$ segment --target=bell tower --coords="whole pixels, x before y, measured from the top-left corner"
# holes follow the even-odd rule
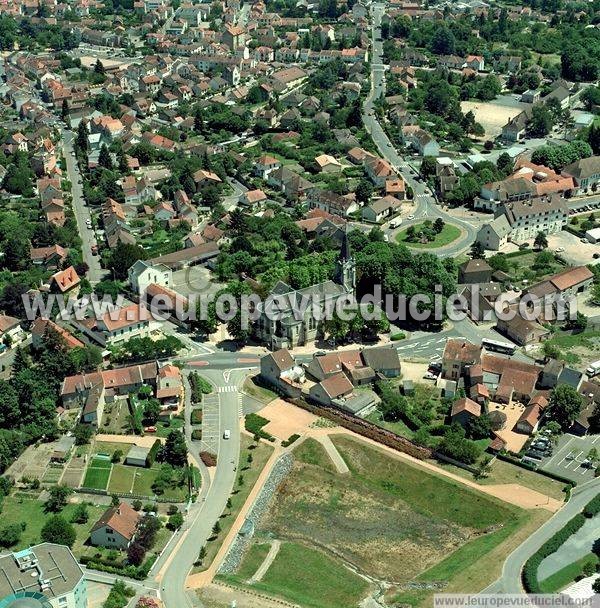
[[[356,286],[356,271],[354,258],[351,252],[350,245],[346,231],[345,230],[343,237],[340,255],[336,264],[336,270],[335,281],[339,284],[343,286],[348,293],[354,293]]]

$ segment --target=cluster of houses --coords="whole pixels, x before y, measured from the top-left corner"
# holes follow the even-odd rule
[[[366,416],[376,407],[379,401],[377,396],[369,387],[378,380],[398,377],[402,370],[397,350],[390,346],[378,347],[334,352],[320,355],[316,354],[309,363],[301,366],[297,364],[288,349],[284,348],[265,355],[260,362],[260,379],[278,392],[291,398],[303,398],[320,405],[337,408],[358,416]]]
[[[515,293],[510,283],[510,279],[503,271],[496,271],[483,259],[472,259],[459,266],[459,281],[457,293],[464,296],[466,309],[470,319],[477,323],[481,322],[496,323],[497,330],[519,345],[526,347],[540,343],[550,335],[547,325],[557,322],[559,307],[564,307],[565,314],[568,313],[568,299],[589,290],[593,283],[594,276],[590,269],[585,266],[568,268],[528,287],[520,293]],[[539,299],[540,304],[536,318],[528,319],[517,313],[522,298],[526,300],[533,298]],[[496,314],[499,310],[506,314]],[[507,314],[514,311],[515,315]],[[535,308],[531,307],[532,314]]]
[[[570,385],[583,397],[584,407],[581,413],[569,431],[579,435],[585,434],[590,426],[589,420],[596,405],[600,403],[600,384],[587,379],[585,375],[552,358],[543,365],[528,363],[490,353],[480,346],[464,340],[451,339],[447,342],[442,359],[442,369],[439,383],[446,390],[464,389],[465,396],[454,402],[450,415],[452,421],[467,426],[472,419],[479,417],[484,413],[490,414],[495,432],[505,428],[506,418],[502,406],[517,404],[522,407],[522,412],[511,430],[516,433],[530,435],[537,429],[549,404],[550,391],[558,385]],[[495,449],[504,449],[503,440],[496,434],[494,444]],[[490,408],[493,403],[502,407]]]
[[[60,394],[62,405],[66,410],[81,409],[81,421],[97,428],[101,426],[106,404],[125,397],[136,394],[144,386],[152,386],[154,397],[161,403],[161,414],[169,419],[173,411],[180,407],[183,396],[183,384],[180,370],[175,366],[170,364],[160,365],[156,362],[143,364],[65,377],[61,385]]]

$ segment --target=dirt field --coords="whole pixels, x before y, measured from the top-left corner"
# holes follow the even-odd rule
[[[521,112],[521,108],[515,107],[507,107],[491,103],[464,101],[461,104],[461,108],[464,114],[471,110],[475,116],[475,120],[481,124],[485,130],[485,134],[486,138],[494,138],[500,135],[503,126],[512,118]]]
[[[257,413],[270,421],[263,429],[280,440],[287,440],[291,435],[296,434],[301,435],[307,431],[314,423],[318,418],[310,413],[286,402],[280,398],[270,403],[264,408]]]
[[[7,469],[6,473],[14,478],[16,482],[20,481],[22,477],[36,478],[41,480],[44,476],[48,468],[51,454],[54,448],[53,444],[41,444],[38,446],[29,446],[13,464]]]
[[[433,477],[405,463],[401,463],[345,437],[336,436],[334,442],[350,469],[350,475],[338,475],[323,448],[310,438],[295,451],[296,459],[293,472],[280,488],[276,503],[261,525],[261,531],[272,533],[276,538],[299,540],[324,548],[371,576],[392,581],[407,581],[438,562],[480,534],[482,530],[510,517],[510,511],[481,495],[472,494],[470,490]],[[451,498],[458,498],[463,507],[461,514],[446,510],[444,503]],[[424,497],[429,483],[436,488],[437,501]],[[462,512],[470,512],[473,506],[473,516],[463,517]]]
[[[239,589],[234,589],[222,583],[213,583],[197,593],[203,605],[207,608],[230,608],[233,604],[231,603],[235,600],[237,608],[282,608],[282,606],[292,606],[292,604],[278,600],[272,600],[265,596],[251,591]]]
[[[594,259],[592,255],[598,251],[598,246],[590,243],[582,243],[578,237],[562,230],[561,232],[549,235],[548,238],[548,247],[551,251],[561,247],[565,250],[561,254],[570,264],[577,265],[598,264],[600,260]]]

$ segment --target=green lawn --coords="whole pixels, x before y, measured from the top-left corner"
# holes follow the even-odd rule
[[[595,566],[598,562],[598,558],[595,554],[591,553],[582,558],[566,566],[546,579],[540,582],[541,593],[557,593],[575,581],[576,577],[582,574],[583,565],[591,561]]]
[[[3,499],[2,520],[0,527],[16,524],[25,524],[25,528],[21,535],[20,541],[14,546],[9,549],[13,550],[20,550],[41,542],[41,531],[47,519],[52,515],[44,512],[44,503],[34,499],[27,499],[10,496]],[[89,532],[106,508],[101,506],[88,506],[89,517],[87,524],[73,524],[77,534],[77,538],[73,550],[76,556],[80,556],[83,552],[83,546],[89,536]],[[76,508],[76,504],[68,504],[60,514],[66,519],[70,520]]]
[[[184,424],[184,419],[179,417],[173,416],[170,421],[160,422],[156,423],[156,430],[157,428],[156,436],[162,438],[166,438],[170,431],[179,429],[183,428]]]
[[[134,467],[119,464],[114,465],[108,490],[112,493],[130,493],[132,486],[135,472]]]
[[[91,462],[86,471],[83,483],[83,487],[105,490],[107,487],[111,472],[111,462],[94,458]]]
[[[405,244],[413,248],[418,248],[427,249],[443,247],[448,245],[458,239],[461,234],[461,230],[457,227],[446,223],[441,232],[435,236],[434,240],[426,243],[414,242],[410,242],[406,241],[407,235],[406,230],[399,232],[396,236],[397,242]],[[426,227],[422,223],[414,226],[417,233],[421,231]]]
[[[233,583],[242,584],[252,577],[265,559],[270,549],[270,543],[252,543],[244,555],[242,562],[234,575],[225,577]]]
[[[343,566],[340,562],[329,557],[320,551],[295,543],[284,543],[273,563],[266,573],[262,581],[253,586],[253,588],[277,595],[308,608],[344,608],[358,605],[361,599],[367,594],[369,586],[367,582]]]

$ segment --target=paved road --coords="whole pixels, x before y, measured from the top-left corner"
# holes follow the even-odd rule
[[[184,538],[171,555],[170,560],[162,576],[160,594],[167,608],[190,608],[194,605],[191,596],[185,588],[186,580],[200,549],[211,535],[212,528],[225,508],[227,500],[231,493],[236,479],[240,445],[239,416],[237,392],[218,392],[220,401],[220,433],[221,439],[219,443],[218,461],[213,480],[205,495],[201,496],[196,504],[192,506],[184,529],[181,534]],[[247,372],[243,370],[224,371],[206,368],[202,373],[217,387],[230,386],[240,386]],[[230,440],[224,440],[222,434],[226,428],[231,431]]]
[[[90,283],[94,284],[102,280],[109,273],[101,267],[99,256],[93,256],[91,250],[92,245],[96,243],[96,237],[93,229],[87,227],[86,221],[91,220],[89,208],[85,206],[84,202],[82,185],[80,185],[81,176],[73,152],[74,133],[63,128],[61,132],[67,168],[67,175],[72,185],[72,207],[76,220],[79,234],[82,240],[82,249],[83,261],[88,265],[89,269],[87,273],[87,277]]]
[[[371,136],[380,153],[402,176],[405,181],[413,190],[415,203],[414,219],[403,222],[402,229],[410,225],[420,223],[425,219],[433,220],[440,216],[444,221],[453,224],[462,229],[463,235],[460,239],[446,247],[431,251],[442,257],[453,257],[469,248],[476,236],[476,230],[474,226],[463,220],[454,217],[440,209],[427,186],[423,183],[416,180],[414,170],[404,158],[400,155],[392,144],[378,120],[374,110],[375,101],[385,94],[385,71],[386,67],[383,63],[383,54],[381,38],[381,21],[386,7],[382,4],[372,4],[372,48],[371,71],[371,90],[365,101],[363,108],[363,122],[367,131]]]
[[[600,490],[600,478],[575,489],[568,503],[506,558],[500,579],[485,589],[482,593],[522,593],[521,572],[526,561],[554,534],[559,530],[589,502]]]

